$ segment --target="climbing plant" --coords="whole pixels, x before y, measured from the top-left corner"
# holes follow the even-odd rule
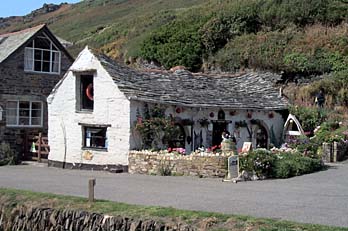
[[[136,131],[138,131],[141,136],[142,140],[142,144],[144,149],[152,149],[156,150],[165,148],[166,145],[164,141],[165,138],[173,136],[176,130],[173,120],[169,117],[165,117],[165,109],[157,105],[150,109],[146,103],[143,110],[143,118],[138,114],[138,119],[135,126]]]

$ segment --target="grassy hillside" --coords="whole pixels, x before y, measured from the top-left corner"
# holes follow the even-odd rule
[[[79,3],[71,5],[65,3],[59,10],[42,15],[35,16],[30,22],[24,18],[18,17],[13,19],[11,26],[0,28],[0,33],[21,29],[42,23],[47,23],[52,31],[59,36],[76,44],[72,51],[76,55],[83,46],[88,45],[102,50],[115,58],[119,58],[137,55],[141,43],[146,36],[152,31],[164,24],[175,19],[179,14],[204,3],[208,0],[192,0],[188,1],[184,0],[167,1],[159,0],[86,0]]]
[[[99,49],[113,58],[132,63],[138,58],[155,61],[167,68],[178,65],[183,65],[194,71],[200,70],[209,71],[237,71],[244,69],[268,70],[283,74],[285,82],[292,81],[298,77],[309,78],[314,75],[327,75],[325,81],[318,82],[310,89],[294,89],[304,93],[293,95],[294,101],[305,96],[309,102],[318,88],[338,85],[338,89],[328,91],[332,105],[339,104],[348,105],[348,92],[341,87],[348,85],[348,1],[344,0],[199,0],[86,0],[73,5],[62,4],[58,10],[41,14],[33,14],[23,17],[13,17],[9,19],[0,19],[0,33],[17,30],[45,22],[59,36],[76,44],[70,51],[75,55],[86,45]]]

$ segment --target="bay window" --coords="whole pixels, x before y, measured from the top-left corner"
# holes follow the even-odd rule
[[[7,102],[6,113],[6,120],[7,126],[32,127],[41,127],[43,124],[43,103],[38,101],[9,101]]]

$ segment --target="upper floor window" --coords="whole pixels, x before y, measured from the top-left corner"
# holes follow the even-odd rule
[[[27,71],[58,74],[60,73],[60,67],[61,53],[52,41],[44,34],[39,35],[30,43],[28,45],[25,49],[24,62],[24,70]]]
[[[43,123],[43,103],[38,101],[8,101],[7,104],[6,116],[6,120],[7,126],[33,127],[41,127]]]
[[[94,79],[92,74],[84,74],[82,75],[78,75],[76,79],[77,92],[76,97],[76,103],[77,103],[76,107],[78,111],[93,111],[94,103],[94,92],[93,79]]]

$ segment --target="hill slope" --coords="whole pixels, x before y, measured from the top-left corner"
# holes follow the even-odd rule
[[[82,46],[89,45],[102,50],[115,58],[123,57],[123,55],[138,49],[140,42],[152,31],[170,21],[176,18],[178,14],[191,8],[207,2],[207,0],[192,0],[188,1],[184,0],[167,1],[159,0],[86,0],[76,4],[61,4],[58,8],[53,11],[39,14],[33,12],[27,16],[21,17],[12,17],[4,19],[0,19],[0,33],[17,30],[43,23],[47,23],[49,27],[54,33],[63,38],[76,44],[72,52],[76,55]]]
[[[348,0],[194,0],[86,0],[73,5],[67,4],[56,5],[48,4],[26,16],[20,17],[0,18],[0,33],[17,30],[46,22],[55,34],[76,44],[70,50],[74,56],[86,45],[99,49],[113,58],[132,63],[138,57],[156,62],[167,68],[178,65],[184,65],[191,70],[216,71],[238,71],[245,68],[249,69],[266,70],[282,73],[285,82],[292,81],[298,78],[308,78],[310,83],[312,76],[320,76],[328,74],[324,81],[317,82],[308,89],[300,90],[298,94],[292,94],[295,101],[299,99],[310,101],[319,88],[324,87],[330,95],[332,103],[348,105],[348,90],[345,90],[348,83]]]

